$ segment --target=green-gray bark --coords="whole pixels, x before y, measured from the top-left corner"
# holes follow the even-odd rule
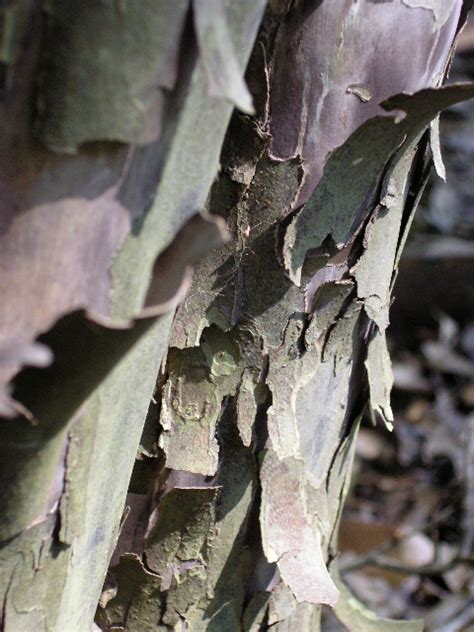
[[[30,210],[28,227],[20,226],[10,206],[3,210],[6,221],[13,215],[9,250],[3,250],[2,273],[8,285],[2,293],[10,313],[2,313],[2,342],[19,339],[19,349],[62,314],[82,305],[102,312],[109,301],[109,269],[113,258],[112,312],[119,316],[133,314],[141,306],[156,255],[174,239],[177,229],[201,208],[217,169],[220,150],[233,105],[225,94],[210,97],[198,50],[189,32],[189,3],[148,2],[144,3],[85,3],[80,12],[75,3],[49,3],[48,11],[42,15],[34,2],[21,2],[5,9],[3,17],[11,28],[24,29],[23,10],[29,16],[28,28],[18,34],[19,46],[7,75],[12,99],[4,99],[3,161],[13,158],[25,184],[6,169],[5,180],[13,198]],[[173,314],[163,316],[103,382],[73,423],[65,416],[60,427],[34,450],[32,468],[15,472],[15,487],[7,467],[2,470],[2,498],[8,497],[14,515],[3,516],[2,570],[3,630],[84,630],[90,628],[120,523],[129,479]],[[113,79],[121,89],[145,82],[163,104],[162,131],[153,138],[134,133],[146,125],[125,111],[116,86],[106,86]],[[248,1],[236,6],[227,2],[227,24],[241,69],[248,59],[263,9],[263,2]],[[7,432],[1,451],[17,453],[26,439],[20,434],[13,447]],[[120,47],[129,42],[128,67],[123,68],[112,46]],[[86,243],[86,252],[76,261],[68,239]],[[36,118],[21,120],[19,103],[30,111],[38,101],[40,106]],[[9,119],[15,119],[21,142],[10,137]],[[33,135],[46,143],[56,155],[33,143]],[[48,266],[52,247],[58,251],[58,261]],[[46,268],[45,278],[34,278],[33,269]],[[109,31],[123,27],[116,40],[110,42]],[[33,232],[28,245],[21,241],[25,230]],[[30,93],[39,76],[43,80],[36,93]],[[111,106],[123,115],[123,121],[111,115]],[[20,263],[35,253],[29,269]],[[156,68],[162,69],[165,83],[155,77]],[[134,96],[137,116],[144,110]],[[42,49],[38,46],[40,24],[43,31]],[[77,143],[93,140],[97,143],[76,147]],[[29,199],[24,201],[21,189],[27,188]],[[134,23],[138,32],[130,42]],[[7,423],[25,424],[24,418]],[[124,242],[132,220],[135,225]],[[88,369],[94,378],[94,362]],[[63,150],[77,152],[65,157]],[[128,147],[114,141],[134,143]]]
[[[355,605],[340,586],[332,559],[337,549],[337,525],[348,480],[358,421],[368,400],[373,413],[390,425],[390,363],[385,341],[390,295],[400,254],[430,163],[428,126],[442,108],[473,95],[472,86],[440,87],[463,14],[460,0],[386,3],[270,0],[246,75],[254,106],[242,78],[264,9],[263,1],[197,0],[177,2],[47,2],[44,6],[21,0],[3,8],[5,80],[0,152],[8,239],[0,256],[3,296],[11,311],[1,316],[0,368],[6,382],[24,363],[45,364],[44,348],[30,346],[36,336],[56,354],[52,367],[21,370],[9,391],[23,405],[19,411],[7,391],[0,392],[5,421],[1,444],[2,552],[3,630],[90,630],[98,601],[97,624],[132,631],[176,629],[205,630],[319,630],[320,604],[333,604],[342,623]],[[231,240],[195,264],[222,232],[217,216],[226,220]],[[196,265],[192,288],[173,316],[187,286],[190,265]],[[100,600],[102,584],[120,531],[121,535]],[[114,329],[119,319],[128,319],[127,329]],[[368,616],[356,606],[358,626]],[[233,105],[243,110],[229,121]],[[400,629],[420,630],[416,622]],[[209,216],[194,217],[204,207]]]

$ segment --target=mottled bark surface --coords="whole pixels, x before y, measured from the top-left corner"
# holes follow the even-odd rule
[[[430,162],[428,126],[442,108],[473,95],[472,86],[460,85],[439,89],[462,17],[462,0],[326,1],[273,0],[269,3],[246,77],[254,103],[241,76],[265,8],[263,0],[150,2],[33,2],[18,0],[1,7],[4,30],[1,148],[1,275],[0,367],[4,384],[20,370],[10,387],[0,390],[4,422],[0,447],[3,630],[89,630],[116,538],[134,459],[137,454],[117,547],[99,604],[97,623],[103,628],[137,631],[166,629],[215,630],[319,630],[320,604],[334,605],[341,622],[351,618],[351,602],[339,585],[335,563],[337,524],[348,479],[358,419],[368,399],[373,413],[390,424],[391,368],[385,341],[390,295],[401,250]],[[168,342],[173,311],[189,286],[189,268],[223,238],[223,217],[232,239],[197,265],[191,290],[177,310]],[[159,371],[158,383],[139,447],[138,442]],[[227,125],[234,104],[242,111]],[[364,613],[358,610],[358,629],[364,629]],[[194,217],[204,206],[210,215]],[[401,629],[421,630],[416,622]]]
[[[189,278],[187,267],[202,249],[216,244],[200,223],[189,226],[193,240],[176,238],[177,231],[202,208],[218,166],[219,153],[236,96],[221,82],[211,96],[209,86],[214,70],[209,64],[216,54],[232,59],[232,72],[242,72],[252,47],[264,7],[264,2],[225,3],[211,27],[222,39],[216,47],[194,35],[193,19],[199,14],[208,19],[209,6],[191,11],[191,2],[42,2],[19,0],[2,4],[1,183],[1,269],[0,352],[3,385],[23,364],[46,365],[51,358],[46,348],[30,345],[36,336],[67,315],[43,340],[55,347],[56,360],[49,370],[50,379],[32,370],[21,373],[12,388],[1,388],[3,422],[0,450],[2,627],[5,631],[90,629],[118,529],[137,446],[167,340],[173,309]],[[143,304],[152,277],[155,281],[148,295],[151,304],[158,302],[154,323],[141,320],[121,336],[102,320],[105,313],[117,318],[136,316]],[[100,314],[101,325],[88,324],[92,319],[67,314],[82,307]],[[26,392],[25,402],[14,403],[9,396],[19,397]],[[74,338],[78,326],[89,335]],[[162,254],[152,275],[155,258]]]
[[[270,3],[247,74],[258,111],[253,118],[235,114],[223,148],[220,174],[206,203],[210,212],[225,218],[234,239],[198,266],[190,293],[176,313],[168,350],[136,466],[137,478],[150,471],[151,487],[133,485],[129,498],[130,512],[99,608],[98,621],[104,629],[115,623],[128,630],[155,629],[226,630],[319,630],[320,604],[334,604],[340,621],[356,630],[383,629],[422,630],[422,624],[373,621],[340,585],[334,560],[337,549],[337,524],[348,479],[358,420],[368,398],[373,413],[390,425],[391,368],[385,340],[391,289],[406,234],[430,164],[428,126],[439,110],[473,92],[467,87],[432,90],[442,82],[458,23],[461,3],[413,7],[413,3]],[[131,572],[140,578],[139,587],[131,591]],[[388,97],[422,90],[414,96]]]

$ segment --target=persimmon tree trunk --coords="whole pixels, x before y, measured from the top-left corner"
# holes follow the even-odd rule
[[[436,118],[441,109],[474,95],[471,85],[441,86],[466,9],[461,1],[411,0],[270,0],[239,0],[50,1],[18,0],[2,4],[1,250],[0,358],[2,431],[0,443],[2,629],[6,632],[46,630],[74,632],[92,629],[94,614],[101,630],[318,630],[321,604],[333,605],[340,620],[358,630],[393,628],[356,609],[336,575],[337,526],[345,493],[359,419],[367,403],[374,416],[391,425],[391,370],[385,339],[392,286],[410,223],[433,158],[442,174]],[[421,630],[420,623],[405,623],[400,629]],[[245,80],[241,77],[253,49]]]

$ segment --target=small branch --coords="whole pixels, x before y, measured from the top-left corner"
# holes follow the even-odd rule
[[[372,566],[386,570],[408,575],[435,576],[441,575],[458,565],[463,564],[474,565],[474,556],[467,556],[457,555],[447,562],[441,563],[435,563],[418,566],[411,566],[388,559],[376,554],[372,554],[365,557],[357,559],[353,562],[342,566],[340,570],[341,574],[347,574],[368,566]]]

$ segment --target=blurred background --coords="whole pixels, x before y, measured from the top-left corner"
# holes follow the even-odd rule
[[[395,378],[393,401],[395,427],[392,433],[366,419],[360,432],[352,487],[346,505],[340,533],[340,571],[356,596],[379,615],[389,618],[424,618],[427,632],[474,632],[474,241],[474,99],[445,112],[441,120],[441,143],[447,178],[446,184],[434,173],[422,199],[401,266],[391,313],[390,342]],[[472,18],[461,36],[449,82],[474,81],[474,22]],[[327,612],[325,630],[341,629]]]

